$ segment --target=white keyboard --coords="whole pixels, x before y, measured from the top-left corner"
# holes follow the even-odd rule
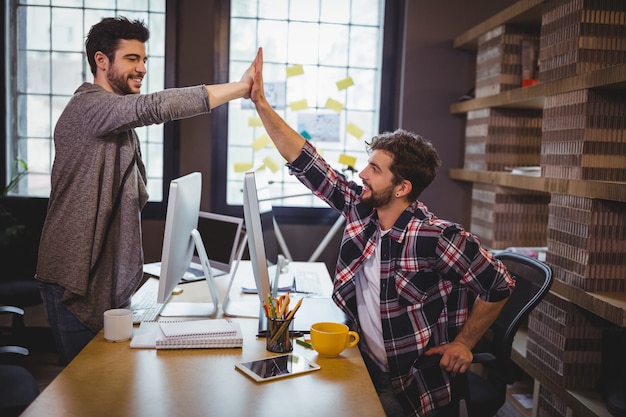
[[[161,303],[157,303],[158,287],[158,282],[153,283],[151,282],[147,282],[139,288],[139,289],[131,298],[131,308],[133,319],[133,324],[138,324],[144,321],[153,321],[157,319],[164,305]]]
[[[139,310],[132,309],[133,324],[139,324],[145,321],[155,321],[158,317],[163,307],[163,304],[157,304],[153,306],[145,309],[137,309]]]
[[[316,294],[322,294],[323,291],[318,274],[314,271],[300,270],[296,270],[294,277],[294,291],[299,293]]]

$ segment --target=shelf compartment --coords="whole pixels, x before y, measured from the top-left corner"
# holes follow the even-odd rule
[[[626,202],[626,183],[622,182],[615,182],[580,180],[537,177],[513,174],[507,172],[495,171],[476,171],[457,168],[454,168],[449,171],[450,178],[468,182],[478,182],[522,189],[552,193],[567,194],[598,199],[603,199],[615,201]]]
[[[542,7],[543,0],[521,0],[468,30],[454,39],[453,48],[470,51],[476,51],[478,44],[478,38],[485,33],[503,24],[513,24],[535,26],[539,27],[541,24]]]
[[[461,115],[473,110],[478,110],[491,107],[498,107],[528,109],[543,109],[546,96],[590,88],[613,89],[626,90],[626,63],[604,68],[599,70],[562,79],[537,84],[532,86],[510,90],[491,96],[478,98],[452,104],[450,108],[451,113]]]

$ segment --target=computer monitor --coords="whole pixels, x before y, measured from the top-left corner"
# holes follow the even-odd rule
[[[255,283],[260,304],[256,315],[259,319],[258,334],[264,336],[267,330],[267,319],[261,305],[266,300],[269,294],[276,296],[279,279],[284,260],[283,255],[278,255],[274,275],[270,271],[266,253],[267,246],[277,245],[276,237],[273,231],[273,213],[270,199],[269,186],[262,171],[250,171],[245,173],[244,182],[244,197],[243,201],[244,215],[251,264]],[[311,324],[317,321],[331,321],[346,322],[346,317],[329,296],[323,296],[308,297],[297,313],[290,329],[295,334],[308,333]]]
[[[261,305],[272,292],[270,284],[270,279],[268,265],[279,263],[278,246],[274,232],[274,221],[272,205],[270,199],[269,184],[262,172],[248,171],[244,175],[243,200],[244,218],[247,236],[249,254],[257,291]],[[282,265],[277,265],[273,279],[276,283]],[[275,259],[268,259],[268,253],[274,253]]]
[[[198,171],[170,181],[170,184],[161,261],[161,270],[158,289],[157,302],[165,305],[161,313],[162,316],[211,316],[217,312],[218,304],[217,292],[202,239],[197,229],[200,208],[201,186],[201,175]],[[175,287],[180,283],[185,272],[189,266],[194,252],[194,247],[197,251],[212,298],[212,303],[190,303],[168,302],[170,296]]]
[[[243,222],[243,218],[201,211],[200,210],[198,221],[197,229],[202,237],[206,252],[209,258],[210,266],[225,273],[229,273],[236,257],[237,250],[241,235]],[[197,251],[196,250],[192,261],[200,263]]]

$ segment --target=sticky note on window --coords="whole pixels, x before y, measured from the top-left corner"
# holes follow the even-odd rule
[[[248,122],[248,126],[251,127],[262,127],[263,125],[263,124],[260,117],[249,117]]]
[[[349,123],[346,127],[346,131],[350,134],[358,139],[360,139],[362,136],[364,132],[363,130],[353,123]]]
[[[307,100],[305,99],[297,101],[295,101],[290,103],[290,107],[292,111],[295,111],[304,110],[308,108]]]
[[[274,173],[275,173],[280,169],[280,165],[272,158],[268,156],[263,159],[263,161],[264,165],[268,168]]]
[[[355,167],[357,158],[355,157],[350,156],[346,154],[340,154],[339,157],[339,163],[345,165],[353,167]]]
[[[287,77],[297,76],[300,75],[304,74],[303,66],[298,64],[299,65],[295,65],[286,68]]]
[[[252,142],[252,148],[256,151],[258,151],[270,144],[271,142],[270,138],[266,135],[262,135],[262,136],[258,138]]]
[[[253,162],[236,162],[234,165],[234,171],[237,173],[241,173],[249,171],[253,166]]]
[[[336,82],[336,83],[338,90],[343,90],[348,88],[349,87],[354,85],[354,82],[352,78],[351,77],[347,77],[342,80]]]
[[[337,112],[341,112],[343,109],[343,104],[338,101],[331,98],[328,98],[326,103],[325,106],[329,109],[333,110]]]

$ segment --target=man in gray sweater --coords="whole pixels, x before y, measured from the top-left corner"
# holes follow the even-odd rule
[[[143,276],[143,257],[141,227],[141,211],[148,199],[145,169],[135,128],[208,113],[214,108],[233,99],[249,97],[254,71],[254,64],[247,70],[240,81],[224,84],[170,89],[150,94],[139,94],[146,68],[146,48],[149,32],[143,22],[117,18],[105,18],[91,28],[86,41],[86,53],[94,79],[93,83],[84,83],[78,88],[59,118],[54,132],[55,158],[51,175],[51,191],[47,215],[41,238],[36,276],[62,363],[67,364],[93,337],[102,327],[104,310],[122,306],[137,288]]]

